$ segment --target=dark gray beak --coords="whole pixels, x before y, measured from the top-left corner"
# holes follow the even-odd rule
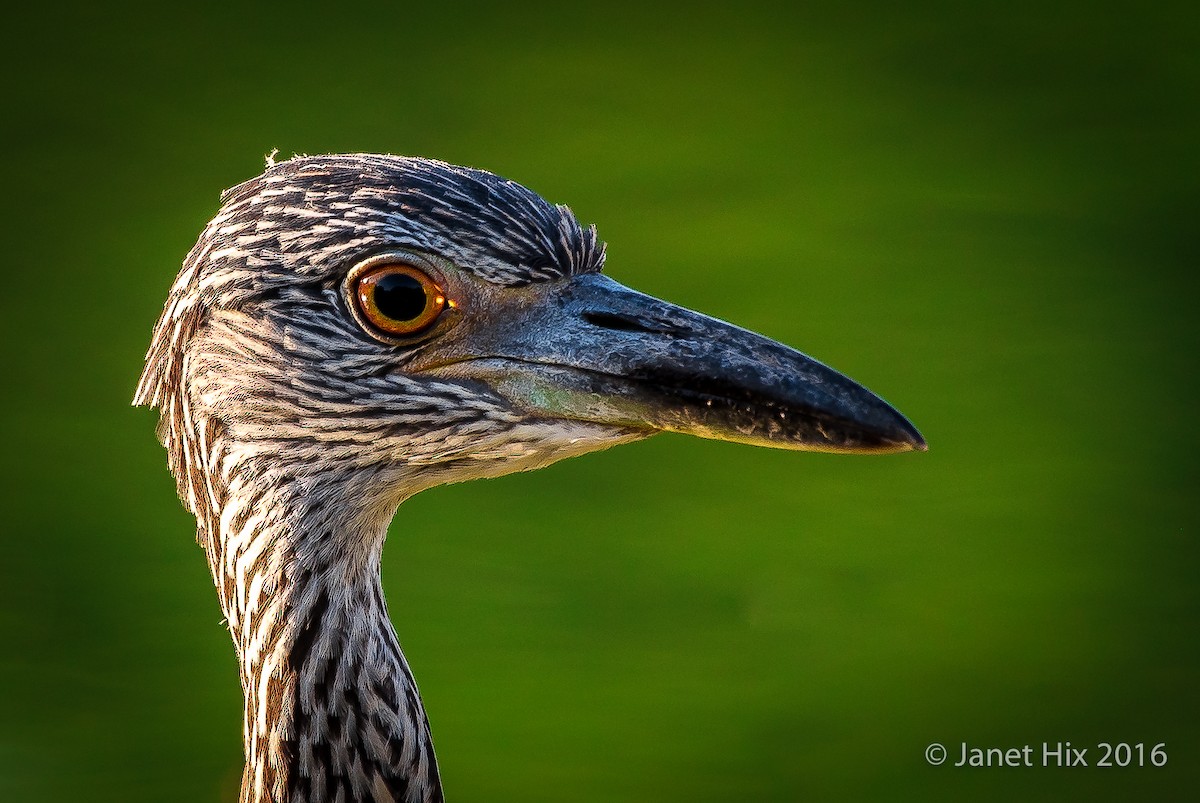
[[[921,434],[902,414],[863,386],[800,352],[749,331],[634,291],[600,274],[588,274],[530,289],[528,302],[502,312],[493,309],[471,324],[470,351],[443,355],[433,373],[482,381],[534,416],[595,422],[625,428],[682,432],[704,437],[779,448],[846,453],[880,453],[927,449]]]

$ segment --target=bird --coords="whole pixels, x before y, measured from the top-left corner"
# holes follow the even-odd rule
[[[853,453],[923,451],[926,442],[906,417],[866,388],[801,352],[741,328],[630,289],[601,273],[607,251],[594,226],[584,227],[570,210],[493,173],[425,158],[374,154],[334,154],[269,160],[264,173],[223,192],[219,210],[183,261],[153,332],[133,403],[158,410],[158,433],[182,503],[194,518],[236,654],[244,693],[242,803],[341,801],[437,803],[445,798],[427,715],[387,610],[381,583],[381,555],[389,525],[404,499],[433,486],[539,468],[561,459],[668,432],[777,448]]]

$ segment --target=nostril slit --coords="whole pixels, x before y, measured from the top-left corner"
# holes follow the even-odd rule
[[[614,313],[607,312],[587,311],[582,313],[583,319],[589,323],[599,327],[611,330],[650,333],[662,333],[663,329],[649,325],[637,319]]]

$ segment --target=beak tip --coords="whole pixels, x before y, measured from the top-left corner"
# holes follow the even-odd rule
[[[868,440],[876,445],[874,450],[882,453],[923,452],[928,451],[928,443],[916,427],[901,413],[893,407],[883,402],[883,414],[876,417],[872,426],[866,429],[873,434]]]
[[[926,440],[916,428],[906,419],[902,419],[903,425],[896,437],[889,439],[898,447],[897,451],[904,451],[927,452],[929,448]]]

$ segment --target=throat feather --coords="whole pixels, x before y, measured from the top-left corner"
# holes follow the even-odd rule
[[[409,803],[440,803],[443,798],[429,727],[420,696],[390,621],[381,586],[379,558],[383,540],[380,532],[366,560],[345,550],[313,548],[307,536],[329,539],[330,523],[322,520],[318,528],[305,528],[303,519],[269,518],[242,511],[223,511],[216,521],[243,525],[237,532],[221,531],[201,541],[222,546],[208,554],[239,658],[245,702],[243,735],[246,762],[241,803],[305,803],[332,800]],[[297,505],[275,504],[269,509],[298,511]]]

